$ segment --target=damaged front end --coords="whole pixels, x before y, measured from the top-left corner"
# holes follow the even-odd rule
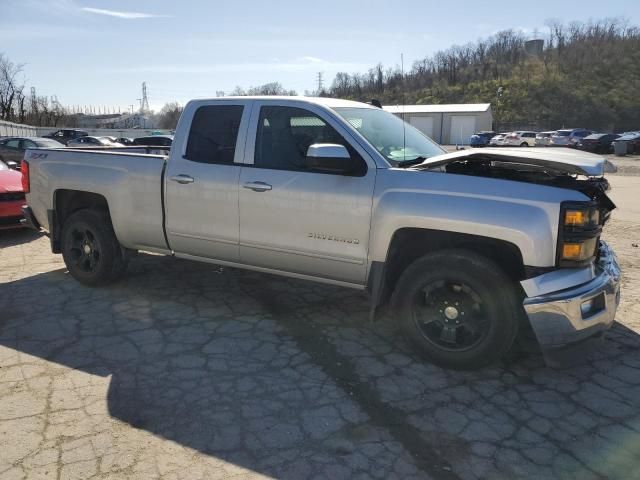
[[[493,151],[448,154],[421,164],[418,168],[442,171],[448,173],[529,183],[579,191],[589,199],[585,201],[561,202],[555,266],[543,274],[520,281],[525,294],[523,306],[543,352],[546,363],[551,366],[568,366],[578,362],[591,348],[591,343],[602,335],[613,323],[620,298],[620,270],[614,253],[608,245],[600,240],[602,230],[615,206],[608,196],[609,183],[604,176],[605,170],[611,171],[612,167],[604,158],[589,154],[561,152],[530,152],[497,150]]]

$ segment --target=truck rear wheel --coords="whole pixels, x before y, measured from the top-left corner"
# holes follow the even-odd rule
[[[523,310],[513,283],[494,262],[473,252],[464,250],[447,250],[426,255],[413,262],[403,273],[397,283],[393,301],[403,334],[407,340],[420,354],[433,363],[446,368],[459,369],[478,369],[500,358],[509,350],[515,339]]]
[[[64,223],[61,234],[62,252],[64,261],[69,272],[77,281],[89,286],[97,286],[107,284],[121,277],[126,269],[127,258],[115,235],[110,220],[107,215],[93,210],[79,210],[68,217]]]

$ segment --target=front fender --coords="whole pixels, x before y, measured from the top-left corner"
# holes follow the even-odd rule
[[[510,242],[520,250],[525,266],[550,267],[555,265],[560,203],[566,200],[584,200],[584,195],[575,191],[534,184],[436,172],[426,172],[389,169],[378,175],[374,197],[369,255],[370,262],[384,262],[392,239],[396,231],[403,228],[417,228],[475,235]]]
[[[525,265],[534,266],[552,266],[555,262],[555,239],[557,235],[557,227],[558,209],[551,213],[545,209],[532,205],[516,204],[502,200],[486,198],[474,198],[434,192],[391,192],[384,195],[378,205],[374,214],[371,253],[373,261],[384,261],[390,243],[395,232],[402,228],[418,228],[476,235],[506,241],[516,245],[520,251]]]

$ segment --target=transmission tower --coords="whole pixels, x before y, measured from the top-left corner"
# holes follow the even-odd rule
[[[317,91],[318,94],[322,93],[324,89],[323,80],[323,72],[318,72],[317,75],[317,82],[318,86]]]
[[[142,82],[142,97],[140,101],[141,101],[141,113],[143,113],[149,111],[149,105],[147,93],[147,89],[146,82]]]

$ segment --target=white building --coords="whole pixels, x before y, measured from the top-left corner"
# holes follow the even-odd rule
[[[384,106],[383,109],[402,118],[440,144],[468,144],[470,135],[478,131],[488,131],[492,130],[493,119],[490,102],[481,104],[452,104],[430,105],[408,105]]]

